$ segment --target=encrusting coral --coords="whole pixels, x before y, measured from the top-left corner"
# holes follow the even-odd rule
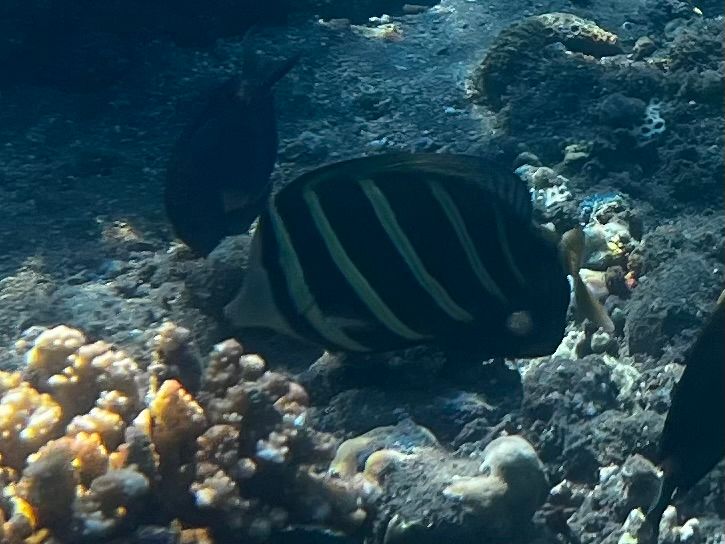
[[[179,534],[182,541],[227,542],[247,538],[263,540],[289,524],[311,522],[309,504],[325,493],[332,501],[355,502],[352,492],[334,487],[324,469],[334,453],[335,442],[330,436],[305,428],[307,392],[283,374],[269,371],[260,356],[245,353],[240,343],[230,340],[216,345],[202,374],[187,330],[169,323],[161,326],[151,345],[150,365],[138,364],[122,351],[102,341],[89,343],[80,331],[63,326],[42,331],[32,340],[18,344],[28,363],[21,372],[0,372],[0,477],[3,497],[0,501],[0,542],[7,544],[30,542],[101,542],[119,537],[152,532],[159,527]],[[351,527],[347,520],[333,518],[340,509],[333,506],[325,512],[316,511],[312,521]],[[275,497],[265,495],[263,489],[285,489]]]
[[[549,488],[542,463],[532,445],[522,437],[513,435],[494,439],[483,451],[480,458],[458,455],[446,450],[429,430],[405,419],[396,425],[379,427],[343,442],[327,470],[337,486],[358,497],[358,503],[348,503],[348,516],[353,517],[356,508],[368,512],[375,540],[390,544],[424,543],[442,541],[503,543],[522,535],[534,513],[545,501]]]
[[[476,102],[484,103],[496,110],[503,106],[503,97],[506,93],[509,85],[515,82],[521,70],[525,70],[527,65],[537,62],[537,55],[548,45],[559,42],[569,51],[593,57],[611,56],[622,52],[617,35],[603,29],[593,22],[569,13],[554,12],[530,17],[515,23],[502,31],[491,46],[486,56],[473,74],[471,91],[472,97]]]

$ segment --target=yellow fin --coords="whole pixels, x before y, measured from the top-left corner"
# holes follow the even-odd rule
[[[590,320],[597,326],[610,333],[614,332],[614,324],[601,303],[591,293],[579,275],[579,271],[583,262],[584,246],[584,235],[581,229],[575,228],[566,232],[562,237],[560,243],[560,252],[566,267],[574,282],[574,295],[577,310],[581,316]]]

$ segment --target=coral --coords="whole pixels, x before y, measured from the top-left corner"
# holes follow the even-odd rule
[[[44,331],[36,338],[31,349],[27,354],[27,372],[37,374],[39,380],[48,379],[53,375],[61,372],[67,364],[67,357],[74,353],[78,348],[85,344],[85,336],[79,331],[62,325],[57,327]]]
[[[151,342],[153,360],[149,367],[149,371],[161,381],[169,379],[178,379],[186,389],[194,393],[199,389],[201,374],[201,363],[195,347],[192,342],[191,331],[170,322],[165,322],[158,329]]]
[[[111,470],[93,480],[87,492],[77,497],[74,506],[74,513],[80,526],[74,531],[81,534],[84,539],[94,541],[109,536],[130,516],[143,504],[140,500],[149,492],[149,482],[146,477],[134,469],[130,468]]]
[[[458,479],[443,491],[444,495],[460,499],[473,508],[477,515],[484,519],[484,523],[488,528],[497,527],[496,532],[506,534],[513,534],[519,525],[526,522],[544,502],[549,492],[549,488],[542,463],[532,445],[521,436],[502,436],[494,440],[482,451],[483,461],[478,471],[483,475]]]
[[[628,256],[636,245],[627,225],[619,221],[611,221],[605,224],[593,222],[583,229],[586,239],[585,267],[590,269],[603,271],[612,266],[626,266]]]
[[[388,41],[399,41],[403,38],[402,28],[398,23],[386,22],[385,23],[371,27],[352,25],[353,31],[366,38],[383,40]]]
[[[632,130],[632,134],[642,146],[665,131],[666,127],[665,121],[661,115],[661,105],[660,100],[652,99],[645,109],[645,113],[643,122]]]
[[[54,531],[64,531],[70,521],[73,501],[76,494],[76,486],[79,481],[78,473],[73,464],[74,454],[66,444],[56,443],[51,443],[31,458],[19,482],[10,492],[27,503],[33,509],[33,516],[38,526],[47,528]]]
[[[195,372],[199,369],[188,330],[165,322],[150,343],[149,369],[143,368],[123,352],[102,341],[87,343],[82,332],[63,326],[26,335],[26,369],[15,372],[0,372],[0,481],[5,501],[0,502],[0,531],[3,543],[41,542],[96,542],[154,531],[139,524],[150,524],[183,542],[235,542],[241,539],[268,539],[292,522],[321,522],[354,530],[367,517],[350,488],[322,483],[319,477],[334,453],[335,440],[305,427],[308,393],[284,374],[269,371],[260,356],[245,353],[238,341],[227,341],[215,346],[202,375],[198,375],[196,396],[172,375],[183,379],[185,364]],[[324,494],[329,507],[325,512],[308,507]],[[284,489],[279,497],[269,497],[265,489]],[[181,526],[162,528],[171,519],[177,519]],[[199,520],[207,520],[209,527],[198,527]]]
[[[538,54],[546,45],[561,42],[567,50],[597,57],[621,54],[617,36],[599,27],[593,22],[569,13],[548,13],[527,18],[508,27],[499,34],[489,49],[483,60],[473,73],[470,92],[474,101],[487,105],[496,110],[501,108],[509,86],[516,80],[520,71],[525,70],[527,65],[535,62]]]
[[[515,173],[525,181],[529,186],[533,201],[535,205],[542,213],[546,217],[552,215],[551,209],[567,202],[572,199],[572,195],[568,187],[569,180],[563,176],[556,173],[553,169],[543,166],[534,166],[526,164],[516,169]]]
[[[189,443],[194,443],[197,437],[203,430],[206,424],[206,420],[203,409],[183,387],[175,380],[168,380],[163,382],[157,391],[151,393],[151,398],[147,409],[136,418],[142,423],[147,416],[150,422],[149,432],[155,447],[161,457],[167,457],[177,454],[180,448],[188,447]]]
[[[86,414],[83,418],[76,419],[74,425],[77,430],[100,432],[112,442],[120,437],[121,427],[120,418],[127,417],[139,407],[142,396],[136,380],[141,373],[137,363],[123,352],[115,349],[108,343],[100,341],[84,345],[84,337],[81,332],[61,325],[43,332],[35,340],[33,346],[26,354],[27,366],[23,372],[23,378],[40,391],[51,395],[61,407],[63,419],[65,423],[75,416]],[[118,409],[120,413],[110,413],[113,408]],[[93,406],[100,401],[100,406]]]
[[[580,221],[584,224],[585,244],[584,266],[592,270],[605,271],[611,267],[620,266],[624,275],[628,262],[629,255],[639,246],[642,229],[641,219],[632,207],[630,203],[617,193],[601,193],[592,195],[583,200],[580,205],[579,212]],[[607,285],[608,292],[611,283]]]
[[[63,409],[50,395],[40,393],[28,383],[22,381],[19,373],[0,372],[0,462],[5,466],[20,470],[24,464],[26,456],[35,451],[60,431]]]
[[[446,541],[471,542],[482,539],[488,542],[506,542],[522,531],[547,496],[548,486],[541,462],[532,446],[520,436],[506,436],[493,440],[481,453],[469,455],[450,454],[428,430],[405,420],[394,426],[378,427],[342,443],[329,467],[327,476],[319,479],[328,497],[337,492],[357,500],[348,504],[348,512],[353,516],[356,508],[364,508],[373,527],[374,541],[400,543]]]

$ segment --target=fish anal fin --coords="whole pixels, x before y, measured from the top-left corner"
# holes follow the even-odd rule
[[[579,274],[583,262],[585,241],[583,231],[577,227],[564,233],[560,242],[560,253],[566,268],[573,279],[575,303],[578,313],[584,318],[588,319],[608,333],[613,333],[615,329],[614,325],[605,308],[591,293]]]
[[[576,307],[581,316],[588,319],[608,333],[613,333],[615,329],[614,325],[605,308],[591,293],[577,271],[573,274],[574,282],[574,290]]]
[[[239,328],[248,328],[257,327],[270,329],[296,338],[300,338],[282,314],[275,303],[270,280],[266,271],[258,260],[251,256],[249,261],[250,265],[242,287],[236,297],[224,307],[224,315],[231,324]],[[252,252],[258,249],[253,247]],[[256,246],[260,242],[256,240]]]

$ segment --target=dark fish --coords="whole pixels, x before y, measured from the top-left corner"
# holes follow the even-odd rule
[[[241,292],[225,309],[227,317],[238,327],[266,327],[338,351],[365,352],[385,351],[423,344],[473,349],[489,356],[534,356],[552,353],[563,337],[570,294],[567,272],[579,266],[580,257],[569,251],[562,260],[558,240],[532,222],[532,207],[527,186],[513,174],[479,157],[460,155],[402,153],[349,160],[308,172],[290,183],[270,200],[255,231],[249,268]],[[580,280],[582,306],[613,329],[603,309],[590,296]],[[583,241],[580,231],[563,239],[572,246]]]
[[[270,176],[276,161],[278,142],[272,87],[297,63],[298,57],[293,57],[260,81],[246,73],[254,70],[245,69],[242,76],[232,77],[212,91],[205,109],[184,130],[173,151],[166,177],[165,200],[167,214],[177,236],[196,252],[204,256],[210,253],[226,235],[245,232],[262,209],[271,191]]]
[[[659,498],[647,515],[644,531],[652,531],[647,537],[656,542],[658,529],[662,514],[671,501],[684,495],[725,456],[725,290],[718,299],[716,309],[698,338],[688,352],[685,359],[686,367],[672,394],[672,403],[665,422],[659,445],[659,463],[664,474]]]

